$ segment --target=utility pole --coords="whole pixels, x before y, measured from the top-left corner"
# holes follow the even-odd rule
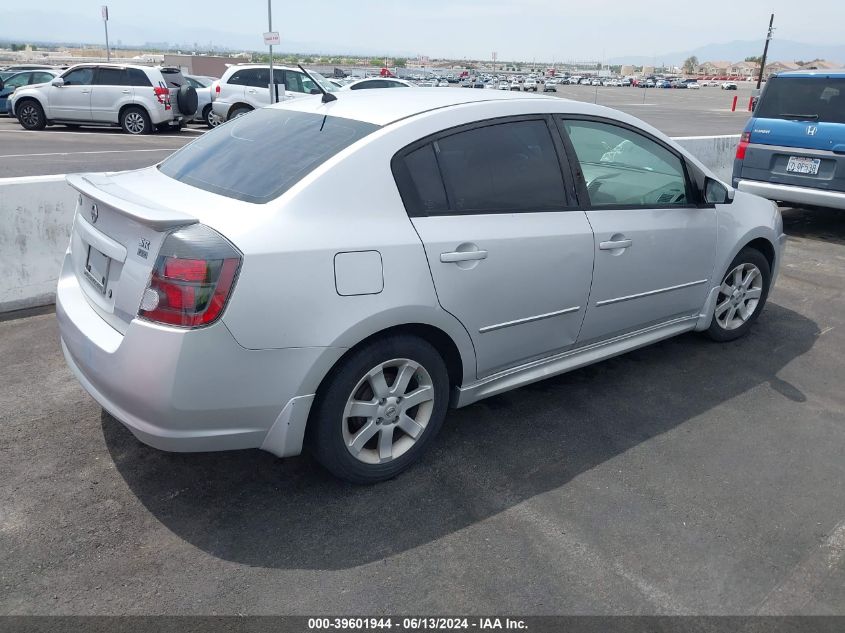
[[[769,44],[772,38],[774,29],[773,26],[774,14],[772,13],[771,15],[766,39],[757,82],[757,89],[759,90],[761,86],[763,75],[765,69]]]
[[[102,18],[104,22],[105,34],[107,54],[107,61],[110,61],[110,48],[109,43],[107,22],[108,22],[108,5],[101,5],[101,12]]]

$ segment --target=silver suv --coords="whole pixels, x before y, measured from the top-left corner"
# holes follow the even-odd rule
[[[132,134],[148,134],[155,128],[161,129],[172,126],[180,128],[194,117],[197,109],[197,95],[195,89],[186,82],[179,69],[117,64],[82,64],[70,68],[50,83],[18,89],[12,97],[12,113],[27,130],[39,130],[50,124],[63,124],[73,128],[81,125],[104,126],[121,126],[125,132]]]
[[[234,118],[255,109],[270,105],[270,72],[269,65],[251,65],[231,66],[223,75],[219,81],[214,82],[212,92],[212,109],[214,114],[224,121]],[[274,66],[273,74],[278,88],[278,99],[300,97],[321,92],[313,80],[299,69],[285,66]],[[308,72],[326,92],[334,92],[338,90],[336,86],[317,73]]]

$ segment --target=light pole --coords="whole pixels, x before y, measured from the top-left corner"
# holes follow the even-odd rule
[[[276,103],[276,90],[273,63],[273,45],[269,43],[269,59],[270,81],[270,97],[271,103]],[[268,32],[272,33],[272,13],[271,0],[268,0],[267,4],[268,12]]]
[[[101,5],[101,12],[102,18],[104,22],[105,34],[107,53],[107,61],[110,61],[110,49],[108,35],[108,29],[107,25],[108,19],[108,5]]]
[[[774,14],[771,14],[769,26],[765,43],[763,55],[761,61],[760,70],[758,75],[757,86],[758,91],[761,87],[761,85],[766,63],[769,44],[772,38],[774,29],[773,26]]]

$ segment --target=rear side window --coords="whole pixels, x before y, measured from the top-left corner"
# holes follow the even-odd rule
[[[447,212],[449,208],[442,179],[439,170],[433,145],[430,143],[407,154],[404,159],[404,164],[410,179],[410,190],[405,204],[412,208],[419,209],[422,213],[427,215]]]
[[[141,69],[131,68],[127,69],[127,73],[129,85],[134,86],[152,86],[151,82],[147,76]]]
[[[229,78],[226,83],[234,85],[249,85],[250,78],[253,73],[251,69],[241,69],[232,74]]]
[[[548,126],[544,120],[534,120],[503,123],[469,130],[437,140],[435,147],[450,206],[456,212],[546,211],[565,208],[565,190],[559,161]]]
[[[253,203],[265,203],[281,195],[314,169],[345,148],[378,129],[376,125],[353,120],[307,113],[274,109],[261,109],[233,120],[207,133],[166,159],[159,167],[162,173],[183,183],[227,197]]]
[[[774,77],[769,80],[754,114],[757,118],[796,120],[812,120],[831,123],[845,123],[845,78],[830,78],[822,76],[813,77]]]
[[[49,82],[53,80],[53,75],[49,73],[43,72],[36,72],[31,75],[29,84],[36,84]]]
[[[118,86],[129,85],[128,78],[124,70],[123,69],[115,68],[102,67],[98,69],[96,77],[96,85],[113,86]]]

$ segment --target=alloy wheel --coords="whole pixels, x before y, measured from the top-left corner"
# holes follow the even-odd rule
[[[434,386],[429,372],[421,365],[413,360],[401,358],[389,360],[374,367],[359,380],[348,398],[343,415],[343,439],[348,450],[357,460],[369,464],[382,464],[396,459],[411,449],[422,436],[431,418],[434,407]]]
[[[763,285],[763,276],[761,272],[755,265],[748,263],[739,265],[727,273],[721,285],[715,311],[715,317],[720,326],[726,330],[734,330],[742,326],[751,318],[758,306],[762,295]]]
[[[128,131],[133,134],[139,134],[143,132],[146,124],[142,115],[137,112],[129,112],[125,118],[125,126]]]
[[[30,104],[25,104],[21,110],[19,115],[22,122],[26,127],[37,126],[39,119],[39,114],[35,106]]]

